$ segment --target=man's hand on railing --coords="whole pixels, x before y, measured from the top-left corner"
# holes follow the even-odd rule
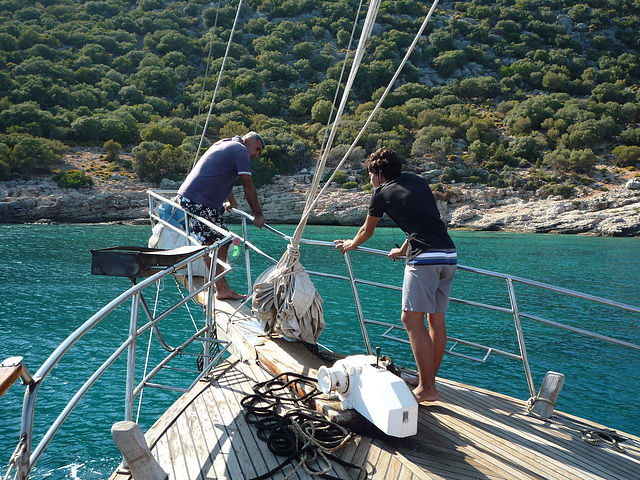
[[[389,259],[396,260],[403,257],[405,255],[400,247],[398,247],[390,250],[387,255]]]
[[[260,213],[254,216],[253,224],[260,229],[266,222],[264,215],[261,213]]]

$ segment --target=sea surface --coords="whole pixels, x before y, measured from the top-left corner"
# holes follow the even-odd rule
[[[124,225],[0,225],[0,357],[22,356],[32,374],[70,333],[104,305],[130,286],[128,279],[90,275],[91,249],[128,245],[146,246],[149,227]],[[460,265],[518,276],[638,306],[640,302],[640,238],[618,238],[453,231],[452,236],[457,246]],[[537,389],[547,371],[562,372],[566,378],[556,409],[640,436],[640,352],[523,319],[527,351]],[[35,467],[31,479],[106,479],[122,459],[109,434],[111,425],[124,417],[123,378],[124,364],[120,361],[87,393]],[[522,312],[640,345],[640,315],[565,298],[516,283],[515,294]],[[61,366],[54,368],[39,392],[35,418],[36,440],[42,436],[71,394],[87,377],[86,367],[97,359],[105,359],[112,335],[128,331],[127,315],[102,324],[71,351]],[[492,353],[481,363],[446,354],[439,376],[503,392],[526,401],[530,395],[520,362]],[[513,315],[475,309],[453,301],[447,316],[448,336],[511,352],[518,353]],[[341,290],[327,284],[324,278],[312,277],[323,300],[327,326],[319,342],[329,349],[352,354],[365,352],[355,309],[349,307],[352,294],[348,284]],[[453,286],[452,299],[509,307],[507,280],[459,272]],[[24,386],[16,382],[0,400],[0,478],[4,477],[7,463],[18,441]],[[357,277],[398,286],[401,282],[403,265],[380,256],[373,258],[358,252],[350,254]],[[399,323],[400,292],[383,293],[364,285],[360,292],[365,318]],[[301,262],[308,270],[344,275],[342,256],[328,247],[316,252],[302,245]],[[408,345],[380,337],[381,328],[371,329],[371,346],[378,346],[397,363],[414,366]],[[304,237],[328,241],[354,236],[356,227],[307,226]],[[386,251],[405,240],[401,231],[394,228],[378,229],[366,246]],[[163,392],[145,405],[148,411],[139,418],[144,431],[178,394]],[[251,226],[250,237],[276,260],[283,254],[284,242]],[[238,290],[246,289],[246,276],[237,258],[228,280]],[[456,345],[454,351],[481,360],[487,351]],[[253,278],[270,264],[258,258],[252,260]],[[294,226],[275,226],[290,235]],[[396,330],[391,334],[402,339],[402,332]]]

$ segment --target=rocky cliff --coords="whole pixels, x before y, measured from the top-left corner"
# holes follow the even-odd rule
[[[450,228],[477,230],[498,230],[546,233],[592,234],[614,236],[640,236],[640,179],[629,174],[608,175],[606,187],[599,189],[588,188],[576,189],[577,195],[569,199],[546,195],[543,190],[525,193],[482,186],[456,185],[436,194],[441,215]],[[87,189],[61,189],[48,177],[22,181],[0,182],[0,223],[49,222],[79,222],[148,221],[146,189],[151,187],[124,175],[95,175],[96,185]],[[279,178],[272,184],[264,186],[257,192],[266,218],[269,223],[298,223],[305,203],[312,176],[307,173]],[[319,201],[308,223],[335,225],[361,225],[367,211],[369,194],[355,190],[345,190],[336,185],[329,187]],[[98,172],[102,155],[97,151],[71,153],[65,159],[66,168],[80,168],[90,171]],[[242,209],[249,211],[241,189],[237,187],[236,196]],[[178,188],[174,182],[164,182],[162,188]],[[383,224],[392,225],[386,218]]]

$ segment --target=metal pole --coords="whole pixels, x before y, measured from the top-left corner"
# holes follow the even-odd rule
[[[247,245],[248,237],[247,224],[247,220],[245,216],[242,216],[242,229],[243,239],[245,258],[245,264],[247,279],[247,295],[251,296],[253,292],[252,283],[251,267],[250,258],[250,251]]]
[[[133,394],[135,379],[135,365],[136,343],[138,320],[139,299],[140,294],[138,291],[132,298],[130,321],[130,327],[129,336],[132,340],[128,347],[127,373],[126,384],[125,413],[125,421],[133,421]]]
[[[357,311],[360,324],[366,349],[367,350],[367,354],[372,355],[373,353],[370,342],[365,322],[358,291],[353,272],[352,265],[350,259],[348,251],[344,256],[349,275],[349,279],[352,289],[354,296],[354,300]]]
[[[213,308],[214,297],[216,294],[213,281],[214,276],[214,263],[210,269],[209,267],[208,276],[208,280],[209,286],[206,291],[207,296],[207,300],[205,318],[206,326],[205,339],[207,340],[211,339],[212,327]],[[203,347],[203,372],[206,372],[209,366],[210,360],[210,342],[205,340]]]
[[[513,283],[511,278],[508,278],[507,281],[510,300],[515,323],[516,331],[523,364],[531,396],[532,397],[536,396],[536,392],[529,363],[520,319],[520,315],[515,294]]]

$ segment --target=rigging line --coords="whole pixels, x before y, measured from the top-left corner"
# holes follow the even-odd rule
[[[206,81],[208,76],[212,53],[213,41],[215,37],[215,30],[217,27],[218,18],[221,2],[221,0],[219,0],[213,27],[211,30],[211,40],[209,43],[209,50],[200,96],[198,103],[198,109],[196,117],[196,121],[194,127],[194,132],[191,144],[191,148],[188,156],[191,158],[188,171],[192,169],[195,163],[195,157],[192,158],[195,143],[201,112],[202,103],[204,98],[204,94],[206,87]]]
[[[349,41],[346,49],[345,58],[338,81],[336,91],[332,102],[330,114],[328,119],[320,149],[321,153],[324,149],[326,144],[325,144],[330,128],[331,122],[339,94],[340,86],[346,69],[348,57],[351,52],[351,48],[359,19],[360,14],[364,0],[361,0],[357,11]]]
[[[349,55],[351,52],[351,46],[354,38],[362,7],[364,0],[360,0],[360,2],[353,25],[351,35],[346,50],[345,58],[343,64],[332,103],[330,112],[322,141],[320,151],[320,157],[322,157],[327,146],[327,138],[330,131],[330,127],[336,106],[343,77],[346,70]],[[312,196],[308,196],[306,202],[305,208],[302,210],[304,211],[308,208],[312,200]]]
[[[144,369],[142,379],[146,378],[150,356],[150,352],[153,335],[153,329],[149,329],[149,337],[146,355]],[[159,295],[161,290],[160,286],[160,282],[165,280],[163,279],[156,281],[156,296],[154,304],[154,308],[152,316],[154,318],[156,317],[157,309],[159,301]],[[139,400],[135,424],[139,423],[139,417],[140,417],[142,401],[144,393],[144,387],[140,392]]]
[[[216,96],[219,89],[225,64],[228,57],[232,41],[236,26],[237,25],[243,0],[239,0],[238,6],[228,41],[227,46],[218,77],[215,89],[214,90],[208,113],[202,133],[200,141],[194,160],[194,164],[196,163],[199,156],[211,115]]]
[[[381,97],[357,136],[350,147],[341,160],[338,165],[321,190],[314,199],[309,208],[303,212],[301,222],[307,220],[312,210],[315,206],[319,198],[325,191],[339,169],[344,163],[351,153],[359,140],[377,112],[397,79],[402,69],[408,60],[410,55],[423,33],[437,5],[439,0],[434,1],[422,25],[408,49],[402,61]]]
[[[354,58],[348,79],[345,85],[345,89],[330,133],[329,138],[321,159],[317,167],[307,201],[309,202],[316,197],[316,193],[319,185],[321,174],[324,169],[330,149],[336,134],[338,125],[343,112],[352,86],[364,54],[375,23],[381,0],[372,0],[369,6],[362,33]],[[305,211],[296,229],[291,242],[294,247],[298,245],[314,201]]]

